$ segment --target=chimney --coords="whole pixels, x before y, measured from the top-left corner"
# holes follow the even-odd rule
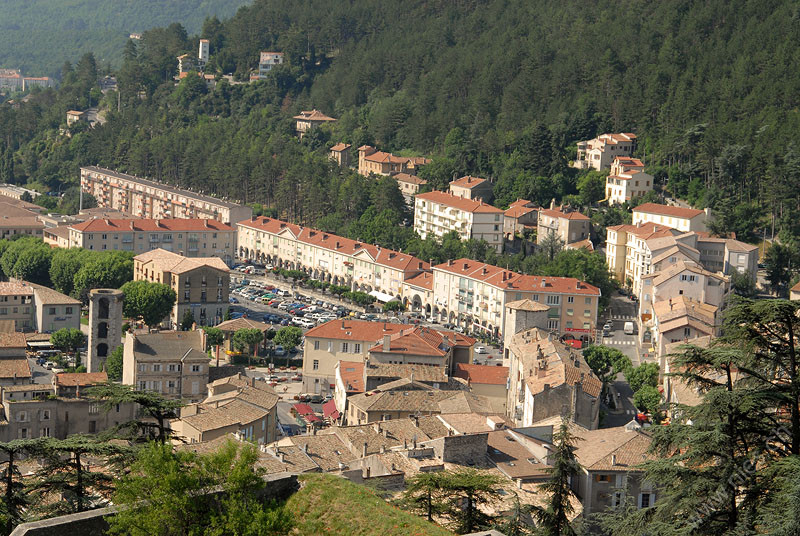
[[[285,460],[285,455],[282,451],[278,451],[277,454],[279,460],[282,464]]]
[[[389,352],[391,347],[391,335],[387,334],[385,334],[383,338],[383,351],[385,352]]]
[[[616,466],[617,465],[617,461],[616,454],[612,454],[611,457],[611,464],[612,466]]]
[[[380,447],[380,452],[381,454],[385,454],[386,452],[386,447],[383,443]]]
[[[384,428],[381,431],[382,434],[384,438],[388,438],[388,429]]]
[[[368,443],[366,442],[364,442],[362,448],[362,458],[366,457],[367,455],[367,451]]]
[[[453,266],[454,262],[453,260],[449,259],[448,258],[447,265],[449,266]]]
[[[669,303],[670,311],[674,310],[673,309],[673,305],[672,298],[669,298]]]
[[[420,270],[423,269],[423,262],[421,261],[417,264],[419,264],[419,268]]]
[[[486,275],[488,271],[488,269],[484,266],[482,269],[482,275]]]
[[[306,442],[303,446],[303,452],[306,454],[308,454],[308,445]]]

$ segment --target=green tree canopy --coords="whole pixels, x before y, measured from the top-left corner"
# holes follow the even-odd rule
[[[274,344],[283,346],[285,349],[289,350],[299,345],[302,340],[303,334],[302,330],[300,328],[293,326],[285,326],[278,331],[273,339]]]
[[[124,295],[123,313],[129,318],[141,318],[149,326],[157,326],[170,314],[176,301],[176,292],[169,286],[164,284],[145,281],[131,281],[120,287]]]

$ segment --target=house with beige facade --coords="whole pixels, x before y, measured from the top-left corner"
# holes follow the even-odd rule
[[[539,210],[537,225],[537,244],[542,244],[546,237],[552,233],[562,240],[565,245],[586,240],[591,237],[591,222],[590,218],[572,207],[566,206],[555,207],[552,203],[551,208]]]
[[[424,239],[430,236],[440,238],[447,233],[455,231],[464,240],[472,239],[485,241],[499,253],[503,250],[503,210],[486,203],[482,199],[474,200],[468,199],[443,192],[433,191],[415,196],[414,230]]]
[[[165,323],[173,327],[179,325],[187,311],[191,312],[198,326],[212,326],[221,322],[229,305],[229,291],[230,273],[227,265],[219,257],[203,257],[189,258],[159,248],[134,257],[134,281],[142,280],[169,285],[176,293],[177,299],[172,311]]]
[[[397,183],[400,190],[408,204],[413,206],[413,197],[418,194],[422,186],[426,185],[427,181],[415,175],[403,172],[392,175],[392,177]]]
[[[329,154],[330,159],[336,162],[341,167],[350,167],[351,161],[351,152],[352,144],[338,143],[330,147]]]
[[[481,199],[487,203],[491,202],[493,197],[493,188],[492,183],[488,180],[483,178],[470,176],[464,176],[449,183],[449,193],[455,196],[473,200]]]
[[[364,176],[368,176],[371,174],[389,176],[398,173],[405,173],[416,174],[421,167],[430,163],[429,159],[422,157],[400,157],[387,152],[379,151],[374,147],[365,145],[358,148],[358,173]]]
[[[636,225],[640,223],[652,223],[676,229],[683,232],[688,232],[692,231],[701,232],[707,231],[707,222],[710,218],[710,209],[701,210],[653,203],[645,203],[634,208],[632,215],[632,224]]]
[[[219,257],[228,265],[232,264],[236,250],[236,232],[233,227],[212,219],[185,218],[177,219],[115,219],[100,218],[69,225],[69,247],[80,247],[86,249],[100,251],[115,250],[142,253],[159,248],[188,257]]]
[[[191,444],[208,442],[234,433],[240,440],[251,441],[259,445],[271,443],[276,440],[278,427],[277,412],[278,394],[263,381],[239,374],[212,382],[207,385],[208,396],[201,402],[190,404],[181,408],[181,417],[170,422],[170,426],[178,440]]]
[[[652,343],[657,355],[661,359],[665,354],[666,346],[671,343],[684,342],[706,336],[714,338],[719,335],[720,322],[718,316],[719,308],[714,306],[691,299],[685,296],[678,296],[661,300],[653,304],[653,314],[651,331],[652,335]]]
[[[640,315],[646,315],[651,316],[654,303],[673,297],[685,296],[696,301],[723,308],[730,294],[730,278],[719,272],[711,272],[692,262],[678,260],[664,269],[643,277],[642,288],[640,299]]]
[[[360,291],[377,293],[379,299],[391,296],[402,299],[402,288],[404,281],[424,271],[429,270],[429,264],[411,255],[271,218],[265,217],[255,217],[238,223],[238,236],[239,258],[248,259],[282,268],[304,271],[313,278]]]
[[[230,224],[252,217],[252,209],[247,206],[188,190],[178,188],[154,181],[94,166],[81,167],[81,188],[83,192],[93,195],[97,201],[99,207],[114,209],[143,218],[165,219],[174,218],[207,218]]]
[[[615,134],[603,134],[593,139],[577,142],[577,157],[572,166],[579,169],[592,169],[599,170],[608,169],[617,156],[632,157],[636,146],[637,135],[630,133],[619,133]]]
[[[649,272],[645,270],[645,265],[649,265],[649,251],[645,251],[646,242],[651,239],[678,236],[680,232],[664,225],[651,223],[640,223],[636,225],[625,224],[607,227],[606,248],[606,262],[610,270],[623,285],[628,285],[628,282]]]
[[[0,321],[11,321],[14,331],[38,331],[44,333],[51,333],[62,328],[79,328],[80,324],[81,302],[75,299],[43,286],[19,280],[12,280],[5,282],[0,282]]]
[[[336,121],[336,119],[328,116],[318,110],[315,109],[310,111],[301,111],[300,114],[294,117],[296,124],[296,131],[299,136],[302,137],[307,133],[323,124],[331,123]]]
[[[205,352],[205,332],[201,330],[183,332],[169,331],[150,333],[142,333],[128,332],[125,338],[123,354],[123,376],[122,383],[143,391],[152,391],[162,394],[165,398],[195,403],[206,397],[206,385],[208,384],[210,359]]]
[[[621,204],[642,196],[654,188],[654,177],[644,172],[644,165],[641,160],[634,158],[617,156],[612,163],[609,174],[606,180],[606,198],[610,205]]]
[[[521,236],[526,230],[537,230],[539,214],[541,208],[536,206],[536,204],[526,199],[518,199],[509,205],[508,209],[504,211],[504,222],[503,227],[504,235],[506,240],[513,240],[515,236]]]

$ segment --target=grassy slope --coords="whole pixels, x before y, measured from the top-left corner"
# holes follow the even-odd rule
[[[216,15],[222,18],[230,17],[241,5],[249,4],[251,0],[1,0],[0,5],[0,68],[21,68],[26,76],[56,75],[64,61],[77,61],[83,53],[93,51],[99,62],[118,63],[129,34],[176,22],[182,23],[190,35],[199,32],[206,17]]]
[[[297,534],[330,534],[372,536],[452,535],[452,533],[423,519],[392,507],[367,487],[357,485],[334,475],[322,474],[307,474],[300,477],[304,487],[287,501],[287,508],[295,517]]]

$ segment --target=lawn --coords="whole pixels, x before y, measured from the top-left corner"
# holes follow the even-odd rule
[[[297,534],[328,534],[374,536],[407,536],[414,535],[425,536],[452,535],[453,533],[412,514],[400,510],[388,504],[369,488],[355,484],[338,476],[327,474],[304,474],[299,477],[303,485],[302,489],[290,497],[286,505],[288,511],[292,513],[296,524],[293,532]]]

